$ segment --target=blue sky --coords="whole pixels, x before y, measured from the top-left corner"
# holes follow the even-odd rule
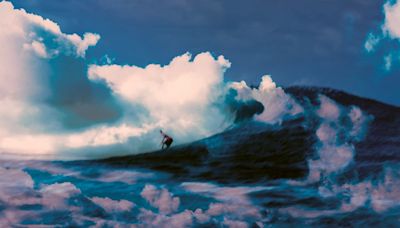
[[[378,30],[384,18],[383,7],[384,1],[364,0],[338,1],[334,0],[266,1],[259,0],[243,1],[206,0],[202,1],[173,0],[169,1],[108,0],[96,1],[65,0],[65,1],[14,0],[15,8],[21,8],[57,22],[64,32],[82,34],[87,31],[98,33],[102,37],[99,43],[87,52],[87,59],[94,61],[106,54],[120,64],[132,64],[144,66],[150,63],[167,64],[172,58],[188,51],[195,54],[208,50],[215,55],[223,55],[232,62],[232,66],[225,75],[228,80],[245,80],[250,83],[258,84],[260,77],[265,74],[271,74],[275,82],[282,86],[299,85],[309,85],[326,86],[345,90],[357,94],[400,106],[400,94],[398,90],[400,82],[398,63],[389,72],[384,69],[383,53],[369,54],[363,47],[369,33]]]

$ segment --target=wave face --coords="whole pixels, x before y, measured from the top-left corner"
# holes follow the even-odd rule
[[[248,121],[240,123],[222,133],[213,136],[193,143],[173,148],[167,151],[161,151],[133,156],[119,157],[107,159],[101,161],[109,164],[126,166],[133,165],[172,173],[178,177],[187,180],[210,180],[225,183],[241,181],[246,182],[261,182],[265,180],[288,178],[303,178],[309,173],[309,166],[307,160],[316,156],[319,141],[316,133],[322,122],[318,116],[306,115],[285,121],[280,125],[271,125],[255,121]],[[299,101],[302,105],[310,110],[318,106],[320,93],[326,95],[345,107],[358,106],[371,118],[361,140],[353,138],[347,140],[347,144],[354,143],[354,161],[342,174],[347,175],[358,175],[363,178],[381,172],[386,167],[381,163],[395,163],[400,160],[400,108],[387,105],[371,100],[358,97],[339,91],[330,89],[307,87],[292,87],[284,90]],[[338,135],[343,134],[350,132],[339,132]]]
[[[304,128],[301,120],[296,120],[285,123],[281,126],[273,126],[258,122],[252,121],[240,124],[220,134],[186,145],[176,147],[166,151],[161,151],[133,156],[111,158],[99,161],[112,165],[135,166],[168,172],[185,181],[208,180],[224,183],[251,182],[260,182],[271,179],[288,178],[301,178],[305,176],[308,170],[306,158],[312,154],[315,141],[314,133],[308,129]]]
[[[400,213],[400,170],[398,165],[400,160],[400,108],[358,97],[339,91],[320,88],[292,87],[284,89],[304,108],[304,115],[287,117],[281,124],[268,124],[247,118],[236,122],[234,126],[219,134],[188,144],[172,147],[168,150],[136,155],[98,160],[68,161],[2,161],[0,167],[0,200],[2,204],[0,212],[0,224],[6,226],[18,224],[22,226],[38,224],[55,226],[98,227],[132,226],[145,227],[274,227],[302,225],[307,227],[336,226],[366,227],[375,225],[398,226]]]

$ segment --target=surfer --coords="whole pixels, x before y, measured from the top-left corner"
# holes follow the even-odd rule
[[[173,138],[164,133],[161,129],[160,132],[163,137],[161,144],[162,144],[162,149],[168,149],[171,145],[173,141]]]

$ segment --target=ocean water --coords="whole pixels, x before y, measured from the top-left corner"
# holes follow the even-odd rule
[[[168,150],[144,154],[98,160],[64,161],[14,160],[4,159],[0,161],[0,227],[235,227],[364,227],[379,226],[400,227],[400,108],[335,92],[329,97],[314,96],[320,103],[313,104],[313,94],[307,95],[309,103],[302,103],[303,107],[308,107],[306,114],[274,125],[251,121],[241,123],[219,134],[185,145],[176,145]],[[302,90],[303,95],[313,91]],[[293,89],[292,94],[300,92]]]
[[[306,184],[300,181],[278,180],[252,184],[221,184],[213,182],[197,181],[179,182],[170,174],[143,169],[131,168],[119,168],[91,163],[74,165],[57,162],[21,161],[3,161],[0,170],[1,192],[1,218],[0,222],[1,226],[47,225],[55,227],[199,227],[286,227],[302,225],[308,227],[334,226],[355,227],[367,227],[377,225],[386,225],[394,227],[400,224],[400,183],[396,171],[388,171],[381,183],[365,182],[341,185],[322,183]]]

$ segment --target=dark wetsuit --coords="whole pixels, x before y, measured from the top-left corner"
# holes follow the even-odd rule
[[[164,142],[164,143],[167,147],[168,148],[169,148],[173,141],[174,140],[170,137],[166,136]]]
[[[167,149],[170,147],[173,142],[173,139],[169,136],[162,132],[161,133],[164,137],[162,143],[162,149],[166,148],[164,147],[165,145]]]

